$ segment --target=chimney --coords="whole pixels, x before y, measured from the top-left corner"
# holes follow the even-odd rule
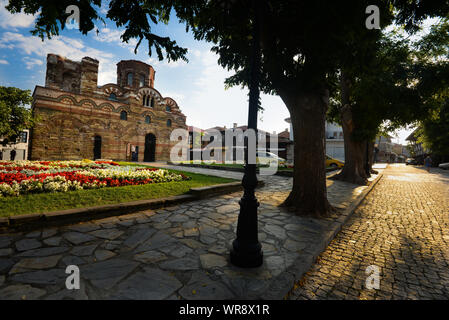
[[[284,130],[288,132],[289,130],[289,128],[287,128]]]
[[[233,128],[235,129],[237,127],[237,123],[233,123]]]
[[[224,128],[224,130],[228,129],[225,127],[227,126],[222,127]]]

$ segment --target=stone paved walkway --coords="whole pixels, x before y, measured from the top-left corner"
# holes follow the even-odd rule
[[[49,228],[26,233],[0,234],[0,299],[209,299],[258,298],[266,295],[285,270],[291,267],[296,259],[315,255],[324,234],[335,227],[339,214],[323,220],[297,217],[277,207],[287,195],[293,179],[276,176],[264,176],[265,186],[257,191],[257,197],[261,203],[259,217],[259,236],[264,252],[264,265],[256,269],[239,269],[229,264],[228,257],[229,247],[235,235],[241,192],[183,204],[158,210],[142,212],[55,228]],[[328,197],[336,207],[345,208],[366,188],[340,182],[328,181]],[[81,290],[67,290],[65,286],[66,276],[65,270],[68,265],[76,265],[80,267]],[[182,167],[181,169],[241,179],[242,173]]]
[[[396,164],[392,165],[384,171],[382,179],[367,197],[303,279],[302,284],[289,298],[293,299],[449,299],[449,172],[435,169],[429,174],[422,168]],[[379,266],[380,275],[379,289],[367,289],[365,282],[368,276],[365,272],[369,265]]]

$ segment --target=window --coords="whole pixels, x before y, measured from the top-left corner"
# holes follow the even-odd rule
[[[127,84],[128,86],[132,86],[133,84],[133,75],[132,73],[128,73],[127,78]]]
[[[143,87],[145,84],[145,77],[144,75],[140,75],[139,78],[139,87]]]
[[[166,123],[167,123],[167,127],[171,127],[172,123],[172,122],[169,118]]]
[[[142,99],[142,105],[145,106],[146,104],[146,95],[144,95]]]
[[[147,115],[145,118],[145,123],[150,124],[151,123],[151,119],[150,116]]]
[[[117,101],[117,97],[115,93],[111,93],[109,96],[109,100]]]
[[[123,120],[127,120],[127,112],[125,111],[121,111],[120,114],[120,119]]]
[[[170,106],[166,106],[166,110],[167,112],[171,112],[171,107]]]
[[[20,143],[27,143],[27,139],[28,133],[24,131],[20,133],[19,140]]]
[[[154,99],[155,98],[151,98],[151,108],[154,108],[154,103],[155,105]]]

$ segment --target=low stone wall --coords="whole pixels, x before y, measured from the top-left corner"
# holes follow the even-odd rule
[[[45,213],[27,214],[8,217],[0,217],[0,232],[9,232],[12,230],[30,230],[38,228],[77,222],[80,222],[120,215],[151,209],[157,209],[181,203],[210,197],[222,194],[232,193],[243,190],[241,182],[233,182],[229,183],[215,185],[196,188],[191,188],[188,194],[156,199],[144,200],[84,208],[80,208],[57,211]],[[258,188],[264,185],[264,181],[259,181]]]
[[[183,164],[179,163],[167,162],[167,164],[178,166],[201,168],[218,170],[231,171],[240,172],[244,172],[244,168],[228,167],[218,165],[214,165],[192,164]],[[275,175],[288,177],[293,177],[293,171],[285,170],[278,170],[275,174]],[[335,168],[326,168],[326,172],[329,172],[341,169],[337,167]],[[260,173],[259,169],[257,169],[257,173]]]

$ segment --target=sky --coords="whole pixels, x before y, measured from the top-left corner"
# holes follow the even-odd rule
[[[159,61],[156,56],[149,57],[147,45],[143,41],[136,55],[134,52],[135,42],[123,43],[119,37],[125,29],[118,29],[113,22],[106,20],[106,25],[99,21],[95,23],[96,28],[84,36],[76,29],[64,29],[59,36],[43,41],[30,33],[34,26],[35,17],[21,13],[12,15],[4,7],[7,2],[0,0],[0,86],[12,86],[33,91],[36,85],[45,86],[46,58],[48,53],[57,54],[79,62],[85,55],[99,60],[98,86],[116,82],[116,64],[121,60],[140,60],[153,66],[156,72],[154,87],[165,97],[170,97],[176,100],[181,110],[187,116],[187,124],[204,129],[219,126],[232,127],[233,123],[244,126],[247,122],[248,104],[247,89],[236,87],[225,90],[224,79],[233,74],[217,64],[218,56],[210,51],[212,44],[202,41],[196,41],[191,33],[186,33],[185,28],[174,19],[167,25],[159,24],[151,30],[156,34],[166,36],[176,40],[179,45],[188,49],[187,57],[189,62],[179,61],[173,62]],[[290,127],[284,120],[290,116],[287,108],[278,96],[262,95],[261,100],[264,111],[259,114],[258,127],[263,130],[278,133]],[[398,138],[392,139],[396,142],[406,144],[405,139],[412,130],[398,130]],[[107,12],[104,4],[99,10],[103,16]],[[95,29],[99,30],[98,36]]]

